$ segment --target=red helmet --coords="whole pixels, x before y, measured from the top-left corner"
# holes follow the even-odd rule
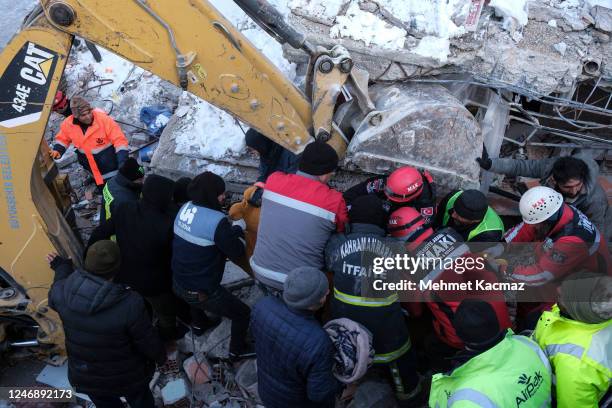
[[[392,237],[400,238],[405,241],[414,242],[418,240],[419,243],[430,235],[433,231],[432,229],[426,226],[426,221],[421,215],[419,211],[411,207],[401,207],[395,211],[390,215],[387,227],[387,230]]]
[[[422,192],[424,183],[422,175],[416,168],[409,166],[404,166],[392,172],[388,177],[385,188],[385,194],[390,201],[401,203],[409,202],[417,198]]]
[[[57,91],[55,96],[54,101],[52,108],[53,111],[63,111],[66,107],[68,104],[68,100],[65,94],[61,91]]]

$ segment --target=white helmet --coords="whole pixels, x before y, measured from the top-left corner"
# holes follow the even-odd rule
[[[546,220],[556,213],[563,206],[563,196],[558,192],[551,188],[543,186],[537,186],[530,189],[524,193],[520,200],[519,205],[520,212],[523,220],[526,224],[537,224]]]

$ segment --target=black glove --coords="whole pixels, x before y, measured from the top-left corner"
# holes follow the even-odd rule
[[[262,187],[257,187],[255,191],[251,197],[248,201],[248,204],[252,206],[257,208],[261,207],[262,201],[262,196],[264,191]]]
[[[70,266],[72,266],[72,261],[71,259],[67,259],[60,256],[56,256],[49,264],[51,269],[55,271],[60,265],[66,264]]]
[[[490,170],[490,169],[492,165],[492,161],[489,157],[486,147],[483,143],[483,146],[482,157],[474,159],[478,162],[478,163],[481,168],[485,170]]]

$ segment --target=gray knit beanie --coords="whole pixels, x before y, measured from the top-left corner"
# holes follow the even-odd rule
[[[305,310],[318,304],[325,294],[329,287],[329,284],[326,275],[318,269],[313,267],[298,267],[289,273],[284,283],[283,299],[287,305],[293,308],[301,310]]]
[[[612,277],[598,273],[590,272],[579,272],[569,276],[561,285],[561,292],[559,300],[561,306],[573,319],[584,323],[595,324],[604,322],[612,318]]]

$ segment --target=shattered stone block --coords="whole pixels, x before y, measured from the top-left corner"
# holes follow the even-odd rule
[[[207,355],[218,358],[229,358],[229,348],[231,328],[231,321],[224,318],[221,324],[220,324],[211,332],[207,336],[204,345],[204,349]]]
[[[383,408],[396,408],[397,405],[393,390],[389,384],[385,382],[367,380],[359,385],[354,395],[352,406],[354,408],[368,408],[372,407]]]
[[[236,372],[235,380],[238,385],[242,388],[253,398],[257,401],[260,400],[258,392],[257,367],[256,359],[249,359],[240,366]]]
[[[185,402],[187,403],[187,408],[189,405],[189,390],[187,384],[185,380],[181,378],[169,382],[161,389],[161,393],[164,406],[169,407],[182,407]]]
[[[204,384],[210,381],[211,373],[211,369],[209,364],[204,355],[199,352],[197,356],[192,356],[187,359],[183,362],[183,368],[188,378],[192,385]]]

